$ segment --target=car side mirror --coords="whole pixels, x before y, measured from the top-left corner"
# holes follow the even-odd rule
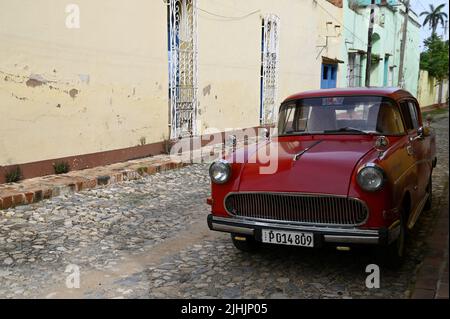
[[[426,131],[429,132],[429,131],[424,129],[424,126],[423,128],[422,126],[417,129],[417,135],[415,137],[411,137],[410,140],[411,142],[415,140],[421,140],[426,136]]]
[[[417,136],[423,137],[424,135],[424,129],[423,127],[419,127],[417,130]]]

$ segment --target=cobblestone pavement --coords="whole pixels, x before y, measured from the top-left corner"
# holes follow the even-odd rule
[[[408,244],[409,253],[405,264],[397,271],[381,268],[381,289],[368,289],[365,285],[365,266],[374,262],[372,249],[363,249],[341,252],[331,248],[317,249],[282,247],[268,247],[254,254],[243,253],[234,249],[227,234],[208,231],[206,217],[209,209],[204,200],[209,194],[209,179],[207,175],[207,165],[192,165],[178,170],[162,172],[141,179],[55,198],[34,204],[0,212],[0,298],[158,298],[180,297],[249,298],[408,298],[415,279],[416,270],[426,251],[425,239],[430,232],[448,177],[448,118],[442,118],[434,124],[438,135],[439,162],[434,174],[433,209],[422,214]],[[73,275],[74,265],[80,269],[80,288],[68,289],[66,285],[67,276]]]

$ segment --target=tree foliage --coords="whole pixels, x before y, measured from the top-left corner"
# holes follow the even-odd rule
[[[436,33],[437,26],[440,24],[444,27],[444,20],[448,17],[446,13],[441,11],[445,6],[445,2],[435,8],[431,3],[430,6],[430,11],[425,11],[420,14],[420,16],[425,16],[425,21],[424,19],[423,26],[424,26],[428,24],[429,25],[431,30],[432,30],[432,35]]]
[[[420,68],[428,71],[429,75],[435,77],[438,81],[442,81],[444,79],[448,77],[449,59],[449,41],[444,41],[434,33],[429,38],[424,41],[424,43],[426,50],[421,53],[420,64]]]

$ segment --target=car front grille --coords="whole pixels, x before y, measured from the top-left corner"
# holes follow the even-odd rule
[[[228,213],[234,216],[249,218],[301,223],[355,226],[360,225],[365,222],[368,216],[368,211],[366,205],[361,201],[353,198],[325,195],[288,194],[284,193],[230,193],[225,200],[225,207]]]

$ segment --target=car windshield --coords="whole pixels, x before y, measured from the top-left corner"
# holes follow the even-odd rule
[[[404,133],[404,129],[400,114],[397,107],[388,98],[373,96],[351,96],[339,97],[310,98],[291,101],[283,104],[280,108],[278,126],[278,136],[309,134],[367,134],[400,135]]]

